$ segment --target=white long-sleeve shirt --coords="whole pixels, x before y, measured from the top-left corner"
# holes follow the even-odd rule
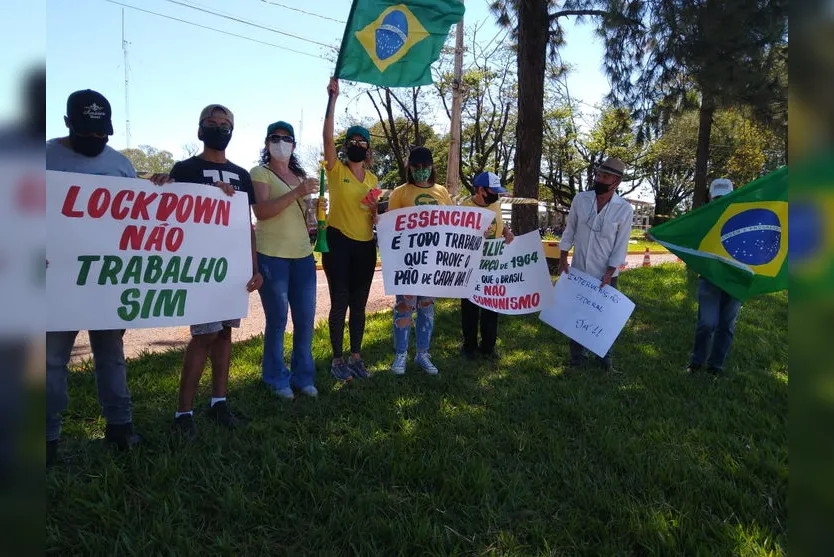
[[[633,207],[616,193],[600,213],[596,208],[596,194],[592,191],[585,191],[577,194],[572,201],[568,216],[567,223],[560,242],[559,249],[565,252],[575,247],[571,266],[600,279],[610,266],[615,268],[614,276],[619,275],[619,267],[625,263],[633,216]]]

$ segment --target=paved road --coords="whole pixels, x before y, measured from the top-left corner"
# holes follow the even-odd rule
[[[125,335],[125,353],[128,358],[136,357],[145,351],[158,352],[176,348],[183,348],[190,338],[189,327],[170,327],[168,328],[142,329],[128,329]],[[262,333],[264,326],[264,315],[259,294],[250,295],[249,316],[241,321],[241,328],[233,330],[233,341],[243,340]],[[393,296],[385,296],[381,273],[377,268],[372,285],[367,308],[369,313],[390,309],[393,304]],[[316,322],[327,319],[330,307],[326,279],[323,271],[317,271],[317,297]],[[73,362],[92,356],[87,333],[82,331],[78,336],[73,352]],[[676,256],[669,254],[651,256],[651,262],[655,264],[676,261]],[[641,267],[644,255],[628,255],[628,268]],[[288,325],[288,331],[292,330],[291,321]]]

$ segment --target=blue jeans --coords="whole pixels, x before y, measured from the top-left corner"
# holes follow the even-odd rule
[[[312,346],[316,301],[316,269],[314,256],[297,259],[273,257],[257,253],[258,263],[264,282],[259,291],[266,319],[262,365],[262,380],[274,389],[290,388],[291,384],[300,389],[314,384],[315,370],[312,353]],[[288,309],[292,311],[293,329],[293,347],[289,370],[284,362],[284,338],[287,322]]]
[[[126,366],[123,347],[124,330],[102,330],[98,331],[88,331],[93,355],[99,402],[102,408],[102,413],[108,424],[118,425],[132,422],[132,405],[126,378]],[[61,413],[68,407],[68,365],[78,331],[46,332],[46,441],[58,440],[61,430]]]
[[[395,305],[393,309],[393,332],[395,349],[396,353],[406,353],[408,349],[410,331],[414,312],[417,312],[416,326],[415,331],[417,352],[425,352],[429,349],[434,323],[434,299],[430,297],[397,295]]]
[[[690,361],[691,365],[700,366],[704,364],[715,369],[722,370],[732,342],[736,320],[742,303],[728,294],[704,278],[700,278],[698,288],[698,320],[696,329],[694,346]]]

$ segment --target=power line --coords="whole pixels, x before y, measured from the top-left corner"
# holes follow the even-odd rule
[[[339,50],[332,45],[314,40],[266,26],[233,16],[213,11],[176,0],[165,0],[171,3],[190,8],[194,10],[224,18],[241,23],[272,32],[328,48],[332,50]]]
[[[330,62],[327,58],[279,45],[259,40],[249,37],[202,25],[189,21],[166,15],[119,2],[115,0],[104,0],[107,2],[149,14],[172,20],[226,35],[247,40],[287,51]]]
[[[277,6],[304,14],[312,16],[342,24],[346,23],[345,21],[314,13],[305,11],[297,8],[286,5],[281,3],[268,0],[260,0],[263,2],[270,5]]]

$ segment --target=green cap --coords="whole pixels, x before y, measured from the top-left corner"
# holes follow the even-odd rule
[[[369,131],[365,128],[359,125],[355,125],[348,128],[346,132],[346,141],[350,139],[353,135],[358,135],[362,137],[370,144],[370,135]]]
[[[282,129],[288,132],[291,137],[295,138],[293,125],[283,121],[278,121],[269,125],[267,129],[267,137],[272,134],[278,129]]]

